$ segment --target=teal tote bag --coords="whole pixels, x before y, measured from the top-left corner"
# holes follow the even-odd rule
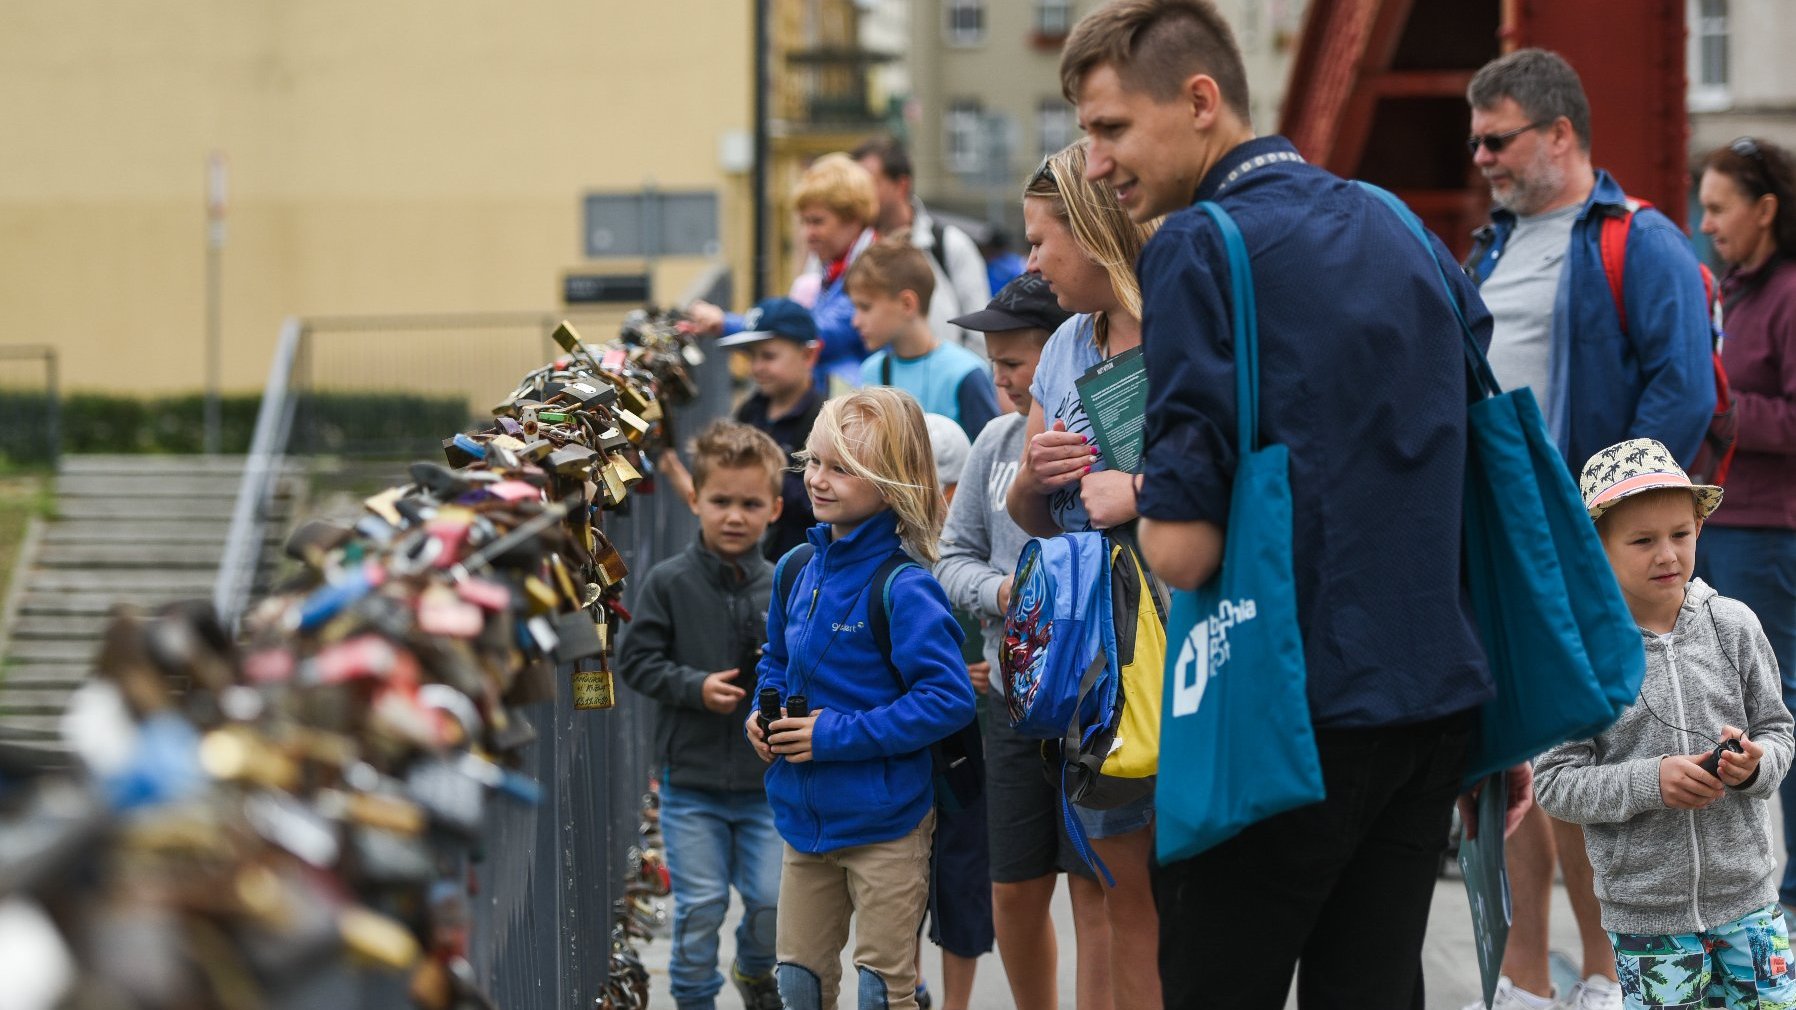
[[[1218,204],[1207,202],[1197,205],[1215,220],[1228,250],[1237,383],[1238,457],[1220,571],[1196,591],[1174,593],[1167,626],[1168,657],[1161,719],[1160,768],[1180,770],[1176,776],[1162,775],[1156,797],[1156,854],[1162,862],[1195,856],[1271,815],[1323,800],[1324,788],[1308,706],[1305,667],[1292,568],[1292,505],[1286,446],[1258,444],[1257,316],[1248,254],[1238,226]]]
[[[1461,326],[1471,380],[1464,504],[1464,561],[1468,594],[1498,693],[1480,714],[1479,736],[1467,769],[1467,784],[1526,760],[1565,740],[1591,738],[1611,724],[1637,697],[1645,670],[1643,639],[1625,603],[1594,527],[1529,388],[1502,392],[1442,270],[1442,285]],[[1393,194],[1361,182],[1391,208],[1433,257],[1433,249],[1418,219]]]

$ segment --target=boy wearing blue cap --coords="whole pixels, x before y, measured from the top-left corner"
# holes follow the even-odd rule
[[[742,318],[744,330],[717,341],[716,347],[738,350],[746,355],[756,391],[734,412],[734,419],[767,433],[788,457],[789,466],[782,476],[782,512],[770,527],[761,549],[768,560],[776,560],[805,540],[805,532],[816,523],[794,454],[804,447],[825,398],[813,378],[821,347],[811,312],[791,298],[775,297],[764,300]],[[692,479],[671,448],[657,462],[681,496],[690,496]]]

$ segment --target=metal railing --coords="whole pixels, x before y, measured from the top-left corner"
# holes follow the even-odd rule
[[[0,344],[0,460],[13,465],[56,467],[60,459],[62,443],[62,406],[59,385],[59,353],[53,346],[34,344]]]
[[[481,983],[502,1008],[591,1006],[606,980],[615,903],[622,895],[652,764],[651,705],[618,684],[616,708],[608,712],[576,712],[565,698],[524,707],[520,714],[534,726],[537,736],[518,753],[518,768],[542,784],[542,802],[534,807],[505,803],[490,807],[468,903],[473,927],[469,958]],[[215,596],[221,614],[240,615],[245,608],[267,531],[269,509],[285,460],[304,454],[307,439],[305,399],[364,380],[366,388],[384,388],[367,346],[397,341],[395,334],[418,332],[424,318],[287,321],[267,383]],[[632,494],[628,509],[606,514],[605,530],[630,567],[624,601],[627,608],[648,569],[691,542],[696,522],[681,500],[665,487],[653,494]],[[435,317],[438,335],[500,323],[515,332],[542,324],[540,354],[523,366],[501,373],[495,363],[464,371],[464,400],[479,407],[472,416],[490,418],[489,408],[524,372],[554,355],[547,334],[561,314],[502,317]],[[675,431],[687,431],[728,411],[731,386],[725,354],[713,354],[695,374],[700,398],[670,412]],[[729,305],[727,273],[689,294]],[[405,448],[365,446],[352,439],[335,443],[333,451],[404,456]],[[608,339],[617,332],[590,320],[582,331],[592,343]],[[423,374],[406,394],[450,378]],[[341,333],[388,335],[382,341],[334,339]],[[430,439],[429,455],[441,459],[438,441]],[[558,683],[566,683],[571,668],[558,671]]]
[[[259,567],[271,500],[282,471],[296,403],[289,391],[294,363],[305,332],[303,323],[293,317],[284,321],[258,411],[257,422],[238,492],[214,590],[214,606],[223,624],[234,633]]]

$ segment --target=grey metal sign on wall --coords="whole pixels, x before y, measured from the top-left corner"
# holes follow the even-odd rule
[[[718,196],[710,191],[669,192],[650,189],[635,193],[588,194],[584,199],[584,244],[586,257],[716,256],[720,251],[718,236]]]

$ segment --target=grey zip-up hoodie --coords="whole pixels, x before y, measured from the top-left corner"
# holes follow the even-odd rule
[[[756,668],[772,586],[772,565],[756,550],[731,565],[695,538],[692,546],[649,570],[635,600],[634,617],[621,634],[617,654],[617,673],[630,688],[658,702],[655,724],[655,761],[676,787],[762,792],[766,766],[747,741],[743,726],[756,701]],[[732,683],[747,693],[732,713],[720,715],[703,706],[703,681],[712,672],[741,667]]]
[[[1701,931],[1777,903],[1769,800],[1790,766],[1793,746],[1791,716],[1782,699],[1777,662],[1758,620],[1743,603],[1720,596],[1699,579],[1691,581],[1672,633],[1664,636],[1644,631],[1647,668],[1639,697],[1604,734],[1554,747],[1535,762],[1535,794],[1543,810],[1556,817],[1583,825],[1604,927],[1612,932],[1657,935]],[[1700,810],[1668,809],[1658,788],[1661,757],[1706,753],[1714,744],[1684,727],[1718,739],[1724,724],[1741,728],[1765,750],[1754,778]]]

